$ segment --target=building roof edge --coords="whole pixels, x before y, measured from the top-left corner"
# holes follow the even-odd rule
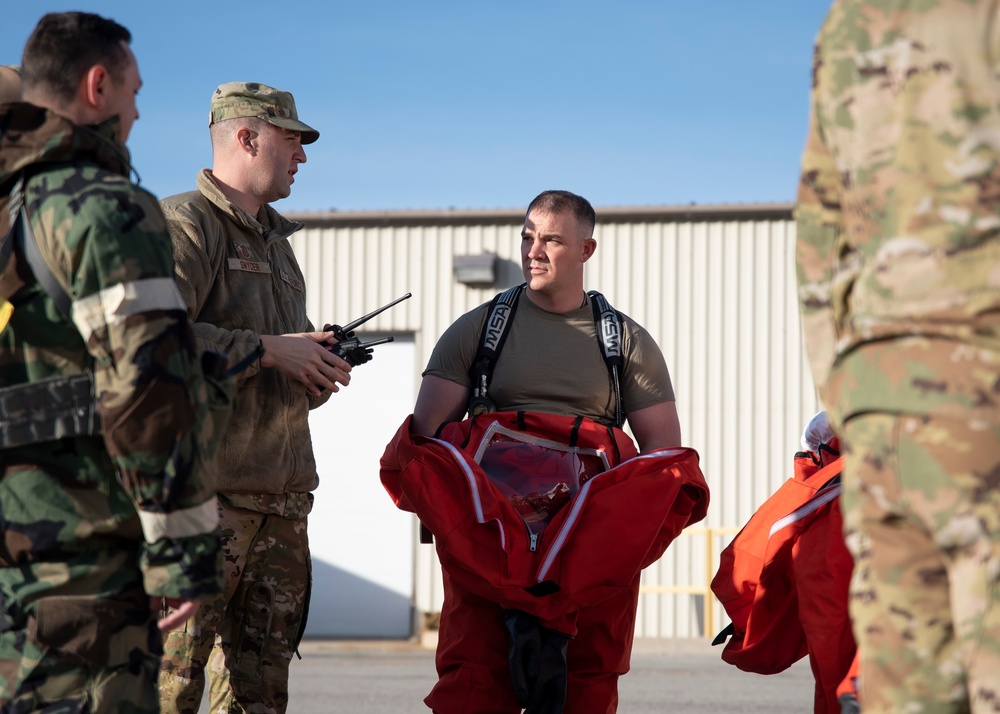
[[[520,224],[524,215],[524,209],[435,209],[427,210],[342,211],[306,212],[292,212],[284,214],[287,218],[304,223],[309,227],[366,227],[407,225]],[[734,220],[764,221],[769,220],[788,220],[792,219],[793,203],[750,203],[746,204],[710,204],[627,206],[596,207],[598,223],[668,222]]]

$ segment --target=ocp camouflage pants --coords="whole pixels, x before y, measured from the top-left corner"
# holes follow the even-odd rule
[[[159,681],[161,707],[164,714],[192,714],[198,711],[203,694],[208,669],[210,713],[246,712],[250,714],[284,714],[288,699],[288,668],[301,635],[310,579],[310,562],[305,518],[289,519],[234,507],[220,499],[220,527],[222,540],[224,591],[215,601],[203,604],[193,622],[166,634]]]
[[[996,712],[1000,703],[1000,480],[1000,416],[991,423],[903,415],[865,414],[848,420],[844,428],[845,454],[843,505],[847,542],[856,560],[849,607],[861,656],[861,698],[864,714],[895,713]]]

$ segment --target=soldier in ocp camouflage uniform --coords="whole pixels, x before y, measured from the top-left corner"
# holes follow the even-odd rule
[[[835,3],[817,38],[811,125],[804,156],[797,211],[799,292],[806,343],[821,396],[846,446],[843,500],[846,536],[856,562],[850,609],[862,657],[861,698],[864,712],[994,712],[1000,707],[1000,242],[1000,4],[995,0],[846,0]]]
[[[0,237],[7,235],[9,193],[21,176],[29,229],[3,273],[2,286],[24,283],[9,295],[15,311],[0,337],[0,616],[0,700],[3,712],[159,712],[156,679],[162,644],[156,617],[164,600],[176,606],[176,616],[159,622],[165,628],[195,612],[199,600],[215,594],[220,587],[213,445],[226,413],[226,390],[209,392],[176,283],[165,221],[154,197],[129,181],[130,163],[124,143],[137,113],[134,99],[141,83],[127,30],[114,22],[85,12],[44,15],[26,44],[22,64],[25,101],[0,107]],[[26,253],[35,242],[41,255],[40,270],[28,271]],[[40,284],[50,273],[58,288]]]
[[[292,94],[257,83],[230,82],[216,88],[209,107],[214,166],[197,175],[197,190],[169,197],[162,202],[173,240],[177,279],[200,345],[228,352],[236,363],[249,364],[239,377],[232,420],[219,453],[219,510],[223,545],[224,591],[191,622],[168,633],[160,680],[163,712],[182,714],[198,711],[208,670],[211,711],[283,714],[288,704],[288,668],[305,625],[311,570],[306,524],[318,478],[308,424],[309,410],[324,404],[332,392],[349,382],[350,365],[324,348],[334,333],[315,331],[307,316],[304,278],[287,237],[303,226],[282,217],[269,203],[288,196],[300,164],[307,160],[303,146],[318,140],[319,132],[299,120]]]

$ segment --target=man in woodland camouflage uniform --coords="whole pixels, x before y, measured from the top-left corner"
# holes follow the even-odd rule
[[[861,700],[864,712],[993,712],[1000,701],[1000,244],[1000,14],[995,0],[881,1],[846,0],[834,4],[817,40],[811,126],[804,156],[797,214],[799,289],[806,343],[821,396],[846,447],[843,502],[848,542],[856,562],[850,609],[862,657]]]
[[[304,226],[284,218],[268,204],[289,195],[299,166],[307,160],[303,146],[317,140],[320,133],[299,120],[292,94],[257,83],[233,82],[218,86],[209,104],[214,166],[198,173],[196,190],[167,198],[162,202],[173,240],[178,283],[201,346],[228,352],[234,362],[250,364],[239,377],[232,421],[219,450],[219,512],[223,544],[224,592],[200,612],[196,620],[168,634],[160,681],[163,712],[196,712],[204,690],[206,666],[210,676],[211,711],[279,714],[287,710],[289,665],[305,625],[311,574],[306,522],[318,480],[307,416],[350,380],[350,364],[325,349],[334,332],[315,332],[306,314],[305,283],[287,237]]]
[[[127,30],[114,22],[85,12],[44,15],[26,44],[22,64],[24,101],[0,108],[0,237],[7,235],[9,194],[22,176],[27,227],[2,276],[4,286],[24,282],[10,297],[15,310],[0,338],[0,658],[18,665],[0,667],[0,698],[5,712],[158,712],[156,681],[161,645],[156,616],[164,599],[176,608],[174,616],[159,623],[164,628],[195,613],[199,600],[219,591],[219,544],[212,463],[213,417],[210,398],[181,296],[176,289],[166,224],[154,197],[129,181],[130,163],[124,143],[137,113],[134,99],[141,83]],[[40,260],[26,258],[36,243]]]

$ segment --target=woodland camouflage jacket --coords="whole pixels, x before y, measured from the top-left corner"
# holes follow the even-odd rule
[[[53,581],[77,579],[78,573],[57,574],[60,543],[72,542],[74,548],[107,547],[117,539],[143,540],[141,564],[148,594],[189,598],[214,593],[219,589],[215,466],[212,459],[219,424],[212,419],[209,385],[203,375],[185,308],[175,284],[167,226],[155,198],[129,181],[128,151],[117,139],[117,121],[84,128],[28,103],[0,107],[0,235],[7,233],[7,197],[15,178],[26,170],[25,204],[41,255],[72,300],[72,323],[63,318],[43,290],[33,281],[12,298],[16,310],[0,337],[0,388],[93,369],[103,434],[70,438],[0,450],[0,479],[27,469],[46,475],[21,496],[29,504],[43,498],[73,502],[79,521],[69,524],[24,521],[12,508],[0,511],[3,540],[0,559],[18,563],[47,568],[45,577]]]

